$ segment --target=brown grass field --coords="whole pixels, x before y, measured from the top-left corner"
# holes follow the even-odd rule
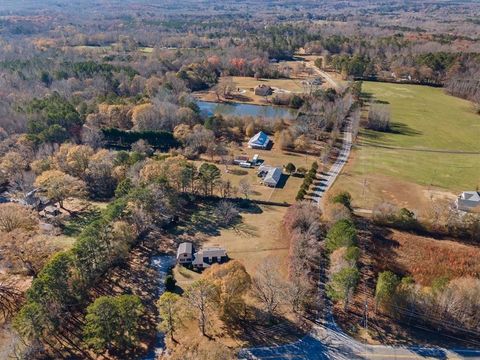
[[[469,276],[478,277],[480,273],[480,248],[476,246],[463,244],[453,240],[444,239],[440,240],[395,230],[391,230],[386,236],[379,234],[375,236],[369,253],[372,254],[379,270],[384,270],[388,269],[399,274],[412,276],[415,282],[424,286],[429,286],[435,279],[443,277],[451,279],[459,277]]]
[[[290,73],[289,78],[273,79],[262,78],[258,80],[252,77],[232,76],[220,78],[220,82],[224,82],[231,79],[237,91],[233,93],[233,99],[229,99],[229,101],[244,103],[249,103],[261,105],[269,104],[271,96],[267,97],[259,96],[254,94],[254,88],[258,85],[267,85],[274,88],[277,88],[287,93],[296,94],[304,93],[306,90],[302,82],[309,79],[320,77],[312,69],[313,63],[318,56],[304,56],[302,55],[291,61],[283,61],[277,64],[283,68],[288,68]],[[195,94],[200,100],[216,102],[219,99],[213,90],[196,92]],[[330,71],[329,74],[336,82],[342,82],[341,75]],[[329,83],[325,81],[320,88],[327,89],[331,87]]]
[[[241,213],[242,221],[231,229],[221,229],[218,234],[211,236],[207,234],[198,233],[197,236],[203,238],[202,246],[210,246],[217,245],[225,248],[231,258],[239,260],[246,268],[251,275],[255,274],[257,266],[266,258],[274,258],[278,263],[279,271],[286,278],[288,274],[286,272],[286,260],[288,253],[288,241],[283,233],[282,220],[287,208],[275,206],[268,206],[260,205],[256,213]],[[183,287],[198,279],[201,276],[197,273],[177,266],[175,269],[175,276],[179,286]]]
[[[446,346],[446,341],[453,341],[448,336],[440,337],[438,333],[403,325],[379,312],[375,313],[375,284],[379,272],[390,270],[401,276],[411,276],[415,282],[428,288],[435,279],[442,278],[451,279],[467,276],[479,277],[480,271],[480,264],[478,260],[480,253],[480,247],[461,243],[452,239],[436,239],[396,230],[374,226],[365,221],[360,226],[360,241],[364,250],[359,262],[359,267],[361,274],[361,279],[351,303],[348,312],[344,312],[342,304],[336,305],[335,312],[339,322],[345,324],[344,329],[352,335],[370,343],[397,344],[414,342],[418,344],[426,343]],[[363,329],[365,302],[369,306],[369,330],[367,334]],[[459,346],[458,341],[451,346]]]

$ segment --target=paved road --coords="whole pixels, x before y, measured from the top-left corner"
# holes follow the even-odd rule
[[[412,346],[398,347],[378,345],[366,345],[352,338],[346,334],[336,326],[335,322],[333,320],[323,323],[316,324],[310,333],[299,341],[286,345],[275,347],[264,347],[240,350],[239,359],[252,360],[282,360],[293,359],[316,360],[330,359],[341,360],[366,359],[378,360],[385,359],[400,359],[404,360],[423,359],[441,359],[445,360],[462,359],[480,359],[480,351],[464,349],[446,349],[438,347],[422,347]]]
[[[346,125],[345,130],[343,133],[343,140],[342,147],[338,156],[335,162],[331,167],[327,173],[318,173],[317,175],[320,180],[320,184],[315,187],[314,192],[314,199],[321,208],[322,204],[322,200],[325,194],[334,182],[342,170],[349,157],[352,145],[352,132],[351,123],[349,120]]]

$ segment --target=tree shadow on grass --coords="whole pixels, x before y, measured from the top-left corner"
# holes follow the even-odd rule
[[[408,136],[415,136],[422,135],[422,132],[414,129],[407,125],[407,124],[396,122],[392,122],[391,125],[390,133]]]
[[[258,228],[255,226],[243,223],[236,224],[238,225],[233,226],[234,231],[240,236],[243,237],[252,237],[257,235],[258,233]]]
[[[224,325],[223,330],[231,336],[242,341],[247,343],[246,347],[271,346],[276,346],[291,343],[297,341],[307,333],[308,329],[306,325],[301,323],[296,323],[279,315],[272,317],[269,321],[267,314],[263,311],[257,308],[247,307],[248,318],[240,321],[229,321]]]

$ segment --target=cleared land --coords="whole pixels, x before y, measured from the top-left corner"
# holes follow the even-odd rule
[[[259,265],[268,259],[273,260],[272,264],[283,279],[287,280],[287,261],[289,242],[283,231],[282,220],[288,208],[276,206],[255,206],[241,211],[241,218],[237,224],[228,228],[221,228],[200,226],[211,219],[211,211],[206,208],[199,209],[193,214],[192,221],[188,222],[186,229],[178,229],[183,234],[187,233],[198,241],[199,246],[221,246],[226,249],[231,259],[240,261],[251,276],[255,276]],[[281,311],[282,316],[278,318],[279,323],[273,326],[255,322],[255,318],[251,318],[239,328],[229,327],[226,332],[223,324],[212,316],[209,331],[209,338],[200,335],[196,321],[187,319],[176,335],[177,344],[170,344],[175,352],[182,352],[182,344],[192,344],[190,348],[208,349],[213,348],[217,349],[221,346],[226,346],[231,349],[255,346],[272,346],[295,341],[306,333],[301,323],[291,311],[288,306],[282,306]],[[193,282],[199,279],[203,275],[177,265],[174,269],[175,278],[179,287],[185,289]],[[246,300],[253,314],[261,313],[260,306],[253,297],[247,295]],[[190,231],[193,225],[196,231]]]
[[[440,196],[449,197],[463,190],[474,189],[480,184],[480,116],[474,113],[472,105],[467,101],[446,95],[442,89],[413,85],[364,82],[363,90],[369,101],[379,101],[390,105],[393,124],[393,132],[384,133],[367,130],[361,132],[357,148],[343,175],[339,177],[334,189],[347,189],[351,191],[359,207],[369,208],[379,200],[391,201],[418,209],[422,202],[428,202],[433,191]],[[362,191],[366,179],[366,192]]]
[[[260,96],[254,94],[254,88],[259,85],[266,85],[275,89],[277,94],[281,95],[282,93],[293,94],[300,94],[309,91],[309,87],[304,84],[305,81],[321,77],[318,73],[313,63],[318,56],[304,56],[302,55],[291,61],[283,61],[278,63],[278,66],[290,73],[288,78],[274,79],[256,79],[252,77],[233,76],[223,77],[219,80],[220,83],[232,80],[235,90],[232,94],[232,99],[227,99],[230,101],[244,103],[250,103],[262,105],[270,103],[271,96],[266,97]],[[197,92],[195,94],[199,99],[207,101],[217,101],[218,97],[212,89],[207,91]],[[333,81],[341,82],[340,74],[329,72],[329,76],[335,80]],[[320,88],[326,89],[333,86],[327,81],[324,81]]]
[[[227,229],[220,229],[214,234],[210,234],[200,231],[195,235],[203,239],[202,246],[210,246],[217,245],[225,248],[231,258],[239,260],[246,268],[250,275],[254,275],[257,267],[262,261],[268,258],[273,258],[278,260],[279,270],[285,278],[287,276],[285,264],[288,253],[288,241],[283,233],[282,220],[287,208],[275,206],[261,206],[256,207],[256,211],[241,213],[241,221],[236,225]],[[199,278],[199,274],[177,266],[175,270],[175,277],[181,287],[185,286]]]
[[[258,167],[252,168],[243,168],[237,165],[228,165],[228,173],[225,165],[217,165],[222,171],[222,179],[231,181],[232,185],[238,188],[241,180],[246,179],[251,186],[251,190],[250,199],[267,201],[293,203],[296,195],[303,181],[302,177],[291,176],[284,172],[278,186],[274,188],[266,186],[261,183],[261,178],[257,176]],[[235,156],[240,155],[247,155],[251,160],[256,153],[261,161],[266,165],[283,168],[287,164],[291,162],[298,168],[303,167],[308,170],[316,159],[314,156],[284,151],[276,144],[269,150],[249,149],[246,143],[241,147],[230,150]],[[196,161],[198,167],[205,161]],[[237,196],[241,197],[244,195],[238,192]],[[205,160],[211,160],[206,158]]]

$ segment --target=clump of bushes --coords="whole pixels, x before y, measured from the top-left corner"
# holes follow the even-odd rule
[[[327,234],[325,247],[330,252],[330,258],[329,281],[326,288],[327,294],[333,301],[342,301],[345,309],[347,308],[350,299],[357,286],[360,277],[360,273],[357,266],[358,261],[360,257],[360,250],[356,245],[356,228],[351,220],[344,219],[336,222],[330,229]]]
[[[296,199],[298,201],[304,200],[309,188],[313,182],[313,181],[316,177],[316,174],[318,170],[318,163],[314,162],[311,167],[309,171],[305,174],[304,180],[297,194]]]
[[[334,195],[331,199],[331,203],[336,204],[341,204],[343,205],[351,211],[352,209],[351,203],[352,199],[351,194],[345,190]]]
[[[388,106],[383,104],[373,104],[370,108],[368,113],[367,122],[367,128],[373,130],[378,131],[387,132],[391,131],[390,118],[390,110]]]
[[[330,229],[327,234],[325,246],[328,251],[332,252],[339,248],[344,247],[348,247],[356,245],[357,236],[357,232],[354,223],[350,220],[344,219],[335,223]]]
[[[394,205],[386,203],[383,203],[378,205],[373,209],[372,213],[372,217],[375,223],[382,225],[386,225],[404,230],[418,231],[423,229],[414,212],[406,208],[398,208]]]

